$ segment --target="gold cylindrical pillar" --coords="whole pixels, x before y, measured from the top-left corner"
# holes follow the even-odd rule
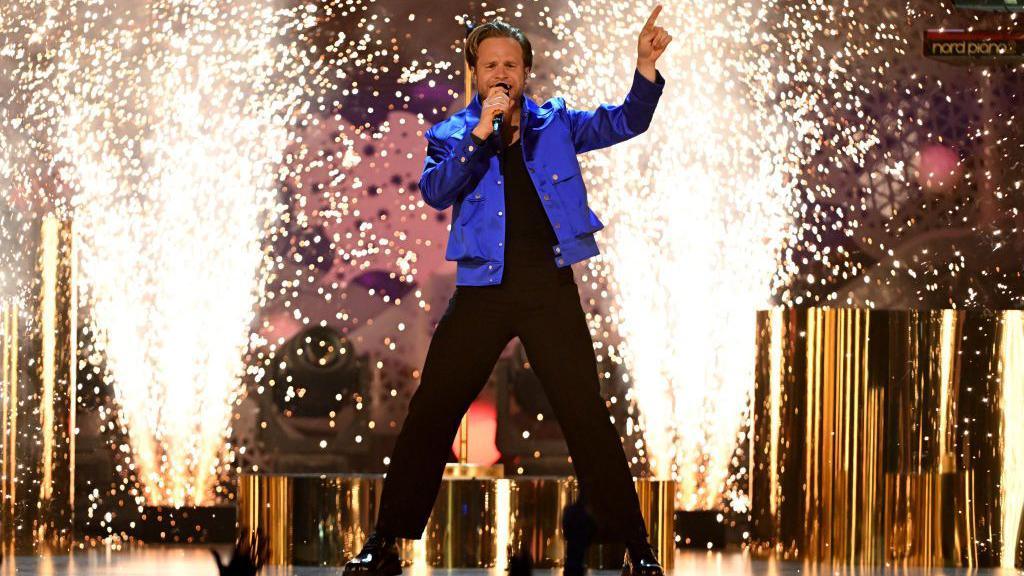
[[[511,501],[510,508],[515,511],[512,516],[510,546],[510,553],[528,552],[535,567],[546,568],[562,566],[564,561],[561,521],[561,511],[571,502],[576,493],[575,482],[568,478],[558,477],[536,477],[534,478],[518,478],[511,482]]]
[[[287,564],[291,562],[293,551],[291,536],[292,498],[292,478],[287,476],[261,475],[241,475],[238,481],[237,502],[238,509],[237,520],[240,534],[244,536],[257,533],[265,540],[268,546],[268,563],[276,565]]]
[[[499,540],[507,546],[510,520],[509,509],[509,482],[503,479],[484,480],[464,478],[448,478],[443,481],[423,537],[426,565],[437,568],[505,568],[504,548],[499,544]],[[503,508],[503,514],[499,515],[499,508]]]
[[[29,242],[21,248],[38,256],[32,271],[21,274],[12,293],[7,294],[0,306],[0,411],[2,478],[2,514],[0,520],[0,540],[6,553],[25,554],[69,551],[71,546],[74,502],[74,443],[76,388],[77,310],[74,245],[71,224],[48,216],[35,226],[38,242]]]
[[[658,556],[658,560],[667,571],[674,567],[675,528],[674,524],[675,512],[674,506],[676,487],[675,481],[665,480],[639,479],[635,483],[647,529],[650,541]],[[619,568],[620,566],[608,566],[609,569]]]
[[[1021,527],[1024,504],[1024,420],[1017,415],[1024,403],[1024,314],[1020,311],[882,311],[812,308],[767,310],[758,314],[757,361],[751,440],[750,486],[753,549],[786,557],[857,565],[894,563],[917,566],[1012,566],[1022,544]]]
[[[574,479],[561,477],[528,477],[511,479],[511,505],[512,515],[510,553],[528,551],[535,566],[541,568],[560,567],[564,565],[564,535],[562,529],[562,511],[579,496],[578,485]],[[651,543],[665,569],[674,567],[674,502],[675,482],[670,480],[637,479],[635,485]],[[625,543],[609,543],[595,543],[588,552],[587,564],[591,569],[618,570],[623,566]]]

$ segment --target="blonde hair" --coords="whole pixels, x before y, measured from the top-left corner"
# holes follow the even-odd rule
[[[494,20],[474,27],[465,40],[465,57],[468,64],[471,68],[476,68],[479,46],[483,41],[489,38],[500,37],[510,38],[517,41],[521,47],[523,56],[524,68],[532,68],[533,55],[531,43],[520,29],[501,20]]]

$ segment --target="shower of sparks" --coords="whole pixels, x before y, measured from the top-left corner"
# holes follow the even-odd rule
[[[1015,567],[1015,559],[1019,557],[1019,550],[1022,525],[1020,510],[1024,510],[1024,424],[1019,417],[1012,416],[1012,410],[1003,408],[1000,431],[1006,460],[1002,464],[999,484],[1002,515],[1000,522],[1002,547],[1000,551],[1001,565],[1006,568]],[[1001,387],[1002,405],[1007,407],[1024,405],[1024,311],[1005,311],[1002,321],[1002,345],[999,354],[999,376]]]
[[[334,7],[309,3],[284,9],[259,1],[208,2],[142,1],[121,2],[59,1],[18,2],[0,21],[4,63],[12,81],[3,105],[3,171],[28,206],[51,207],[74,218],[80,241],[83,292],[89,313],[86,330],[93,347],[83,353],[103,382],[114,384],[116,411],[99,410],[111,438],[129,439],[117,448],[122,485],[137,504],[202,505],[214,499],[230,453],[226,440],[232,408],[241,391],[240,379],[253,313],[272,270],[264,245],[268,229],[277,219],[277,172],[293,134],[290,124],[301,122],[315,96],[345,77],[341,67],[367,50],[369,36],[347,40],[342,34],[321,45],[304,45],[305,34],[325,16],[356,14],[366,3]]]
[[[931,214],[900,220],[898,212],[876,214],[874,223],[861,221],[869,202],[879,206],[885,180],[892,187],[949,190],[964,168],[924,166],[927,147],[906,163],[885,148],[887,139],[912,143],[929,119],[902,110],[888,118],[867,107],[867,100],[893,91],[893,84],[923,82],[895,64],[914,56],[921,29],[904,25],[910,13],[932,22],[946,14],[939,7],[897,2],[874,2],[856,5],[773,1],[754,6],[738,2],[700,2],[668,6],[658,22],[677,38],[657,65],[667,78],[667,88],[649,131],[640,140],[583,158],[594,211],[607,219],[602,244],[605,257],[588,264],[592,289],[607,284],[612,299],[606,318],[592,318],[593,333],[599,338],[617,332],[622,341],[617,351],[628,370],[633,398],[640,412],[648,463],[655,475],[679,480],[678,504],[684,508],[746,507],[742,486],[744,429],[753,377],[754,311],[775,302],[792,305],[819,303],[874,305],[880,293],[897,302],[900,282],[917,288],[915,305],[927,301],[928,287],[893,252],[894,239]],[[637,30],[651,6],[594,1],[574,2],[553,28],[566,45],[543,55],[561,63],[554,90],[577,109],[620,100],[632,75]],[[863,251],[882,250],[874,271],[834,238],[851,238]],[[925,107],[924,99],[909,91],[882,106]],[[1017,206],[991,209],[1010,233]],[[1019,141],[997,140],[1010,160],[1020,156]],[[983,121],[994,127],[1014,120],[995,110]],[[1021,297],[1004,283],[991,282],[1004,298]],[[964,256],[957,250],[950,270],[960,270]],[[1014,278],[996,265],[990,278]],[[857,288],[858,278],[874,292]],[[924,136],[942,142],[941,133]],[[936,185],[936,170],[946,179]],[[867,182],[858,175],[874,172]]]
[[[120,422],[127,427],[135,469],[146,502],[176,505],[205,503],[212,496],[232,403],[238,391],[238,374],[259,282],[263,228],[274,201],[272,168],[287,140],[283,115],[292,94],[268,84],[274,61],[274,12],[241,3],[232,17],[211,5],[178,5],[148,6],[151,23],[140,13],[110,34],[89,33],[74,53],[94,57],[76,83],[80,88],[65,96],[68,113],[60,125],[58,159],[69,167],[64,173],[76,190],[73,212],[82,231],[84,286],[89,294],[95,343],[116,386]]]
[[[640,140],[585,158],[595,211],[607,217],[603,238],[604,260],[590,266],[594,276],[607,276],[615,299],[608,318],[624,340],[619,350],[631,372],[632,396],[641,411],[649,462],[655,475],[680,480],[680,504],[690,509],[717,506],[736,449],[753,368],[754,311],[768,301],[789,219],[793,164],[786,156],[800,122],[791,122],[768,100],[771,81],[764,73],[765,62],[746,56],[762,16],[747,7],[702,3],[666,9],[660,22],[677,37],[657,65],[667,78],[667,88],[650,130]],[[632,74],[637,30],[628,26],[608,28],[607,21],[643,23],[643,5],[587,3],[567,25],[574,31],[575,48],[570,46],[560,83],[570,105],[582,108],[619,99]]]

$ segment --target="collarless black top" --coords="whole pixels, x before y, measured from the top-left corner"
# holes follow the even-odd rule
[[[571,267],[558,268],[555,262],[554,247],[558,242],[535,186],[529,176],[521,144],[521,137],[501,152],[504,175],[504,191],[506,212],[505,241],[505,263],[502,284],[570,283],[574,282]]]

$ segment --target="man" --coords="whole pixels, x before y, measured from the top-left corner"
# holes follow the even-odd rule
[[[428,151],[419,187],[425,202],[438,210],[453,208],[446,258],[457,262],[456,291],[434,333],[417,390],[392,455],[381,498],[376,528],[359,554],[344,567],[347,575],[393,576],[401,573],[395,538],[421,538],[435,500],[450,447],[462,417],[487,380],[502,350],[513,337],[519,337],[561,425],[584,498],[596,519],[599,539],[627,543],[627,571],[634,575],[661,576],[662,570],[651,548],[622,446],[600,393],[593,345],[570,265],[598,254],[594,233],[604,227],[588,206],[576,155],[627,140],[647,130],[665,82],[654,65],[673,38],[655,23],[661,8],[656,6],[639,34],[633,85],[623,104],[584,111],[569,109],[559,97],[540,105],[522,96],[533,61],[532,46],[520,30],[499,20],[476,27],[467,39],[465,55],[478,91],[471,105],[427,131]],[[582,566],[574,566],[566,572],[582,572]]]

